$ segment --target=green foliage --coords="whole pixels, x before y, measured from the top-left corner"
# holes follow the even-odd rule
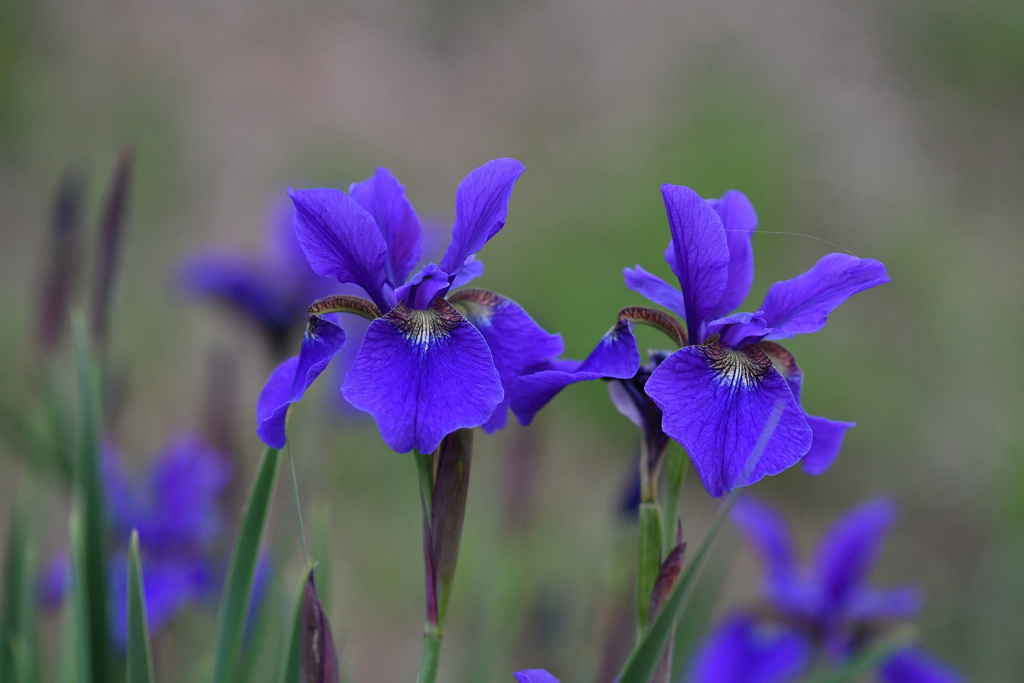
[[[246,620],[249,610],[261,543],[268,516],[279,468],[280,451],[267,447],[262,460],[244,512],[240,531],[232,555],[224,587],[219,611],[216,641],[215,663],[211,680],[215,683],[233,680],[241,649]]]
[[[716,536],[738,496],[731,494],[721,506],[696,554],[676,582],[659,614],[655,618],[650,627],[642,636],[630,655],[619,679],[619,683],[649,683],[657,667],[674,628],[693,590]]]
[[[147,617],[139,548],[138,531],[133,529],[130,542],[127,595],[127,624],[126,679],[127,683],[152,683],[154,679]]]
[[[38,663],[38,650],[33,583],[35,566],[32,560],[27,508],[21,505],[12,517],[6,549],[2,605],[0,609],[0,681],[10,681],[20,683],[35,683],[39,680]]]
[[[78,641],[87,665],[82,668],[83,681],[98,683],[114,680],[111,635],[108,559],[108,533],[104,493],[100,473],[99,433],[101,397],[98,368],[89,349],[84,320],[79,314],[72,320],[79,392],[75,478],[75,503],[79,516],[77,533],[72,536],[73,554],[75,565],[74,589],[79,607],[80,631]]]

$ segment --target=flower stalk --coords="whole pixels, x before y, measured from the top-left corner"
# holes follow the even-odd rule
[[[425,621],[423,651],[419,683],[433,683],[436,679],[442,641],[444,622],[457,562],[468,489],[472,447],[472,429],[460,429],[444,438],[434,455],[414,451],[418,468],[423,516],[423,537],[425,580]]]

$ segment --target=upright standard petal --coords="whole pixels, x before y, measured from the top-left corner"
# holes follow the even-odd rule
[[[345,334],[339,326],[324,318],[314,317],[310,321],[304,336],[299,356],[287,359],[274,370],[265,384],[257,401],[257,434],[264,443],[273,448],[283,448],[287,440],[285,431],[287,411],[291,404],[300,400],[313,381],[320,375],[344,344]]]
[[[515,182],[526,168],[515,159],[502,158],[493,160],[469,173],[459,186],[456,196],[456,217],[452,233],[452,240],[440,264],[441,269],[456,278],[459,274],[460,268],[467,257],[475,253],[504,226],[508,205]]]
[[[609,332],[604,335],[596,347],[584,361],[578,363],[574,361],[552,361],[545,369],[521,376],[513,383],[510,404],[512,410],[522,425],[528,425],[538,411],[565,387],[576,382],[607,378],[624,379],[634,377],[640,366],[640,357],[636,340],[629,322],[621,319]]]
[[[460,428],[472,428],[487,421],[503,398],[501,382],[484,337],[445,299],[436,298],[428,310],[410,309],[400,303],[389,313],[371,323],[355,361],[342,386],[343,395],[355,407],[373,416],[386,443],[397,452],[406,452],[414,448],[425,453],[432,452],[444,437]]]
[[[387,244],[373,217],[354,200],[339,190],[327,189],[313,189],[301,191],[288,190],[295,207],[295,230],[300,244],[313,270],[324,277],[334,277],[343,283],[354,283],[360,286],[383,311],[391,308],[392,302],[386,300],[383,289],[386,278]]]
[[[731,521],[737,525],[759,552],[765,564],[769,584],[794,579],[797,575],[795,550],[787,527],[781,516],[768,506],[751,497],[741,497],[736,503],[730,517]]]
[[[405,196],[405,189],[386,168],[378,168],[373,176],[365,181],[351,185],[349,195],[372,216],[384,238],[387,248],[386,272],[388,281],[394,289],[403,284],[420,259],[421,247],[421,228],[419,220],[411,204]]]
[[[775,283],[769,290],[761,308],[768,325],[771,329],[766,339],[780,339],[814,332],[821,329],[826,323],[828,315],[846,299],[856,293],[890,281],[884,265],[876,260],[859,258],[845,254],[833,253],[825,256],[809,271],[793,279]]]
[[[561,354],[564,348],[560,335],[548,333],[535,322],[524,309],[511,299],[485,290],[474,289],[458,291],[449,299],[484,337],[490,349],[495,367],[500,377],[505,396],[483,428],[490,433],[505,426],[512,385],[515,379],[528,369]]]
[[[626,268],[623,272],[626,286],[630,289],[639,293],[649,300],[672,311],[685,318],[686,314],[685,302],[682,294],[675,288],[637,265],[634,269]]]
[[[878,499],[866,502],[845,515],[830,529],[817,554],[817,574],[820,578],[823,613],[840,614],[848,607],[863,583],[880,549],[885,533],[895,518],[895,508],[890,500]]]
[[[770,360],[759,347],[751,345],[741,350],[733,350],[716,341],[702,346],[688,346],[677,351],[658,367],[646,384],[646,391],[664,412],[663,430],[686,448],[705,487],[712,496],[718,497],[736,487],[751,484],[766,476],[776,474],[795,464],[810,448],[812,435],[801,410],[783,377],[773,368]]]
[[[700,343],[703,339],[703,326],[717,309],[728,279],[730,255],[729,248],[721,218],[711,206],[695,192],[687,187],[664,184],[661,188],[672,235],[671,242],[665,254],[666,259],[679,280],[685,305],[687,327],[691,343]]]
[[[757,216],[748,198],[742,192],[731,190],[719,199],[708,200],[708,204],[718,213],[724,226],[729,252],[729,262],[727,282],[713,316],[718,317],[729,313],[739,307],[749,292],[754,276],[754,262],[751,237],[757,226]]]
[[[693,659],[687,683],[784,683],[797,680],[809,663],[810,645],[800,633],[792,629],[757,623],[749,616],[741,615],[727,620],[702,644]]]

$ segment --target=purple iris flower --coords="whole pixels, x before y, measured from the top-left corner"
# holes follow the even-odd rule
[[[373,416],[386,443],[396,451],[433,451],[444,437],[458,429],[481,425],[489,432],[503,427],[507,419],[508,387],[521,372],[561,353],[562,339],[541,329],[517,303],[503,296],[475,288],[449,293],[482,273],[482,265],[473,255],[504,226],[513,184],[525,168],[515,159],[496,159],[471,172],[458,187],[452,240],[439,263],[430,263],[413,273],[421,254],[421,225],[401,186],[388,170],[380,167],[372,177],[351,187],[348,194],[330,189],[291,191],[297,237],[315,273],[360,286],[370,300],[349,296],[328,297],[314,304],[299,356],[277,367],[266,384],[257,404],[258,434],[271,447],[282,447],[286,441],[284,425],[289,404],[296,402],[344,344],[345,334],[325,313],[350,312],[371,319],[351,369],[347,373],[341,390],[347,402]]]
[[[773,341],[822,329],[830,312],[853,294],[890,280],[879,261],[835,253],[824,256],[807,274],[772,285],[762,305],[753,313],[729,313],[746,298],[753,279],[753,255],[750,240],[758,222],[752,206],[744,194],[732,190],[718,200],[705,200],[689,188],[666,184],[661,187],[672,236],[665,258],[680,282],[680,291],[638,266],[624,271],[627,286],[685,318],[688,342],[659,365],[645,385],[645,391],[663,411],[663,430],[686,448],[706,488],[714,497],[786,469],[802,458],[807,472],[822,473],[837,456],[845,431],[854,424],[806,415],[800,403],[801,373],[790,353]]]
[[[865,580],[881,547],[883,536],[894,519],[894,508],[888,500],[870,500],[845,515],[827,533],[813,564],[798,567],[791,539],[783,521],[771,508],[750,498],[738,500],[731,517],[758,550],[765,564],[765,597],[777,615],[761,621],[751,615],[742,614],[726,620],[703,644],[691,665],[691,683],[740,680],[781,682],[795,680],[806,671],[810,653],[817,647],[837,667],[864,648],[878,634],[885,620],[910,618],[919,610],[921,599],[914,588],[878,589],[867,586]],[[916,647],[900,650],[885,661],[879,671],[883,683],[908,683],[912,681],[954,683],[961,680],[954,672]]]
[[[180,287],[188,294],[196,298],[217,300],[256,324],[263,332],[273,349],[282,348],[294,332],[306,323],[306,307],[310,302],[331,292],[335,286],[332,281],[316,274],[310,267],[295,235],[290,204],[284,201],[275,203],[270,211],[264,249],[257,255],[228,250],[209,251],[191,256],[184,261],[179,272]]]
[[[108,446],[102,461],[102,472],[113,543],[109,564],[114,636],[118,643],[125,643],[127,574],[127,549],[132,528],[138,530],[143,565],[145,597],[150,629],[154,632],[188,604],[205,600],[215,593],[219,576],[213,545],[222,532],[223,520],[220,508],[220,497],[229,482],[231,474],[227,459],[197,436],[185,435],[173,440],[157,458],[146,478],[136,485],[124,472],[116,452]],[[43,576],[40,587],[44,604],[58,605],[67,591],[69,566],[66,556],[52,561]]]
[[[524,425],[565,386],[575,382],[599,378],[620,380],[610,384],[611,397],[617,408],[642,429],[653,470],[667,435],[684,445],[709,494],[716,496],[785,470],[802,458],[806,472],[822,473],[836,457],[849,424],[806,414],[799,402],[803,376],[791,353],[772,341],[822,329],[830,312],[852,294],[889,281],[882,263],[836,253],[825,256],[811,270],[795,279],[774,284],[757,312],[728,314],[745,299],[753,279],[753,253],[750,241],[757,224],[756,214],[744,194],[732,190],[720,199],[706,201],[686,186],[662,185],[672,238],[664,256],[679,280],[681,291],[639,267],[623,271],[627,286],[684,318],[686,327],[660,311],[638,307],[622,309],[617,326],[603,338],[586,362],[552,361],[515,381],[511,407]],[[681,348],[673,353],[652,351],[649,363],[641,367],[631,324],[648,324],[665,331]]]

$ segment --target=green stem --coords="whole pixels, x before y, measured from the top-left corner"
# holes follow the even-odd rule
[[[686,472],[686,455],[679,446],[670,445],[664,455],[666,476],[665,499],[662,540],[663,548],[670,549],[675,545],[679,511],[679,506],[682,483]]]
[[[428,625],[425,629],[424,634],[424,639],[423,654],[420,672],[417,679],[417,683],[435,683],[437,676],[442,640],[442,634],[439,628]]]
[[[647,629],[653,592],[659,573],[661,562],[661,513],[658,504],[645,502],[639,506],[638,574],[637,598],[638,632],[642,635]]]

